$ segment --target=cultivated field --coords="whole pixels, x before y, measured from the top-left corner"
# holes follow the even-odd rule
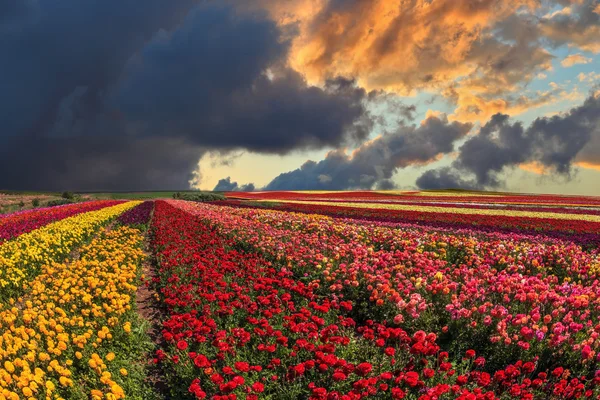
[[[225,201],[197,202],[171,199],[123,200],[116,194],[101,194],[103,198],[0,215],[0,399],[205,399],[547,399],[598,398],[600,394],[600,198],[591,197],[457,192],[230,192]],[[145,199],[143,195],[120,196]]]
[[[38,207],[39,205],[44,204],[50,201],[59,199],[59,196],[51,193],[26,193],[4,192],[0,192],[0,215],[11,212]]]

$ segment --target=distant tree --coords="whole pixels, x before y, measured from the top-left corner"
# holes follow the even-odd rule
[[[35,208],[39,207],[40,204],[40,200],[36,198],[32,200],[32,206]]]
[[[74,194],[72,192],[66,191],[62,193],[62,198],[70,200],[74,199]]]
[[[22,209],[25,205],[25,203],[21,200],[19,203],[19,207]]]
[[[73,200],[65,199],[54,199],[56,200],[51,200],[46,203],[47,208],[48,207],[52,207],[62,205],[75,203],[74,202]]]
[[[205,192],[195,192],[193,193],[182,193],[178,198],[183,200],[190,201],[200,202],[221,201],[226,199],[225,195],[215,193]]]

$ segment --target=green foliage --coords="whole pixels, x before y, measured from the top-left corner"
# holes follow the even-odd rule
[[[215,193],[207,192],[183,193],[178,192],[173,194],[173,198],[182,200],[199,202],[218,201],[225,200],[226,198],[224,195]]]
[[[36,208],[39,207],[40,203],[40,200],[36,198],[32,200],[32,207]]]
[[[62,205],[75,203],[75,201],[74,200],[62,199],[58,199],[56,200],[51,200],[46,203],[47,208],[48,207],[52,207]]]
[[[115,192],[109,193],[103,192],[91,193],[87,193],[88,196],[94,199],[112,199],[119,200],[123,199],[132,200],[140,200],[161,199],[165,199],[170,198],[177,192],[171,191],[145,191],[141,192]]]

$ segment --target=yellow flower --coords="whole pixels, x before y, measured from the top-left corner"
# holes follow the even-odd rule
[[[122,398],[124,397],[124,393],[123,389],[116,383],[111,386],[111,391],[114,395],[120,397],[118,398]]]
[[[4,364],[4,369],[11,373],[15,372],[15,366],[9,361],[5,361]]]
[[[124,368],[121,368],[119,371],[122,376],[126,376],[128,375],[128,371]]]
[[[67,387],[71,385],[72,381],[68,378],[64,376],[61,376],[59,379],[60,384],[63,386]]]
[[[15,289],[20,289],[22,282],[35,275],[41,266],[49,264],[55,260],[62,260],[69,254],[71,250],[85,241],[102,225],[108,220],[137,205],[140,202],[126,202],[118,205],[80,214],[61,220],[52,223],[19,236],[0,245],[0,285],[8,294]],[[10,298],[9,302],[14,305],[14,299]]]
[[[125,397],[123,389],[111,379],[112,375],[98,353],[104,354],[103,346],[106,341],[97,341],[102,334],[109,341],[112,337],[109,326],[126,331],[131,329],[131,323],[124,320],[131,308],[135,298],[137,271],[145,256],[142,250],[143,237],[139,230],[123,227],[109,231],[104,231],[89,243],[80,247],[81,258],[64,263],[53,262],[40,266],[37,276],[31,277],[23,287],[27,294],[20,299],[12,297],[13,307],[0,304],[0,321],[9,328],[0,337],[0,355],[4,369],[0,369],[0,387],[18,385],[20,392],[13,395],[0,391],[0,398],[43,398],[57,400],[69,392],[66,388],[73,385],[73,381],[81,378],[78,372],[69,370],[73,363],[69,356],[69,348],[76,349],[75,358],[80,360],[94,348],[98,347],[97,353],[92,353],[87,363],[101,376],[92,379],[91,386],[103,384],[105,388],[110,388],[110,394],[97,389],[90,397],[96,399],[121,399]],[[110,352],[104,357],[107,363],[116,359],[115,353]],[[119,371],[124,377],[128,372],[123,368]],[[106,253],[112,255],[107,259]]]

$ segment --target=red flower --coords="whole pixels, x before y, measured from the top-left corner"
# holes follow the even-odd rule
[[[452,364],[448,362],[442,362],[440,365],[440,370],[443,371],[447,371],[451,369],[452,368]]]
[[[243,385],[245,383],[245,379],[241,376],[238,375],[234,377],[233,380],[237,385]]]
[[[408,371],[410,372],[407,372],[404,378],[405,382],[411,387],[413,387],[417,386],[419,379],[419,377],[418,373],[413,371]]]
[[[334,381],[342,381],[346,379],[347,378],[345,374],[344,373],[340,371],[336,371],[333,375],[332,377]]]
[[[491,380],[491,377],[489,373],[484,372],[480,374],[477,382],[479,386],[485,387],[490,384]]]
[[[205,368],[210,367],[211,364],[210,363],[206,356],[199,354],[194,359],[194,363],[196,367],[201,368]]]
[[[466,351],[466,358],[470,359],[475,357],[476,353],[474,350],[470,349]]]
[[[356,369],[357,369],[356,373],[361,376],[365,376],[369,374],[372,370],[372,365],[369,363],[365,362],[358,365]]]
[[[235,362],[234,366],[238,371],[243,372],[248,372],[250,369],[249,363],[245,362],[237,361],[239,362]]]
[[[187,341],[181,340],[177,342],[177,347],[179,350],[183,350],[187,349],[188,345]]]
[[[292,371],[295,375],[296,376],[300,376],[304,375],[305,371],[305,367],[304,364],[300,364],[293,367],[292,366]]]
[[[197,398],[195,399],[205,399],[206,397],[206,393],[204,392],[200,386],[200,383],[198,379],[195,379],[190,386],[188,390],[191,393]]]
[[[264,384],[263,384],[259,382],[256,382],[252,384],[252,389],[254,392],[261,393],[264,391]]]
[[[590,356],[592,353],[591,347],[589,345],[585,345],[582,350],[582,357],[585,361],[586,360],[591,357]]]
[[[431,378],[435,375],[435,371],[434,370],[429,368],[425,368],[423,371],[424,376],[427,378]]]
[[[526,362],[523,366],[523,370],[527,373],[532,373],[535,369],[535,364],[532,362]]]

